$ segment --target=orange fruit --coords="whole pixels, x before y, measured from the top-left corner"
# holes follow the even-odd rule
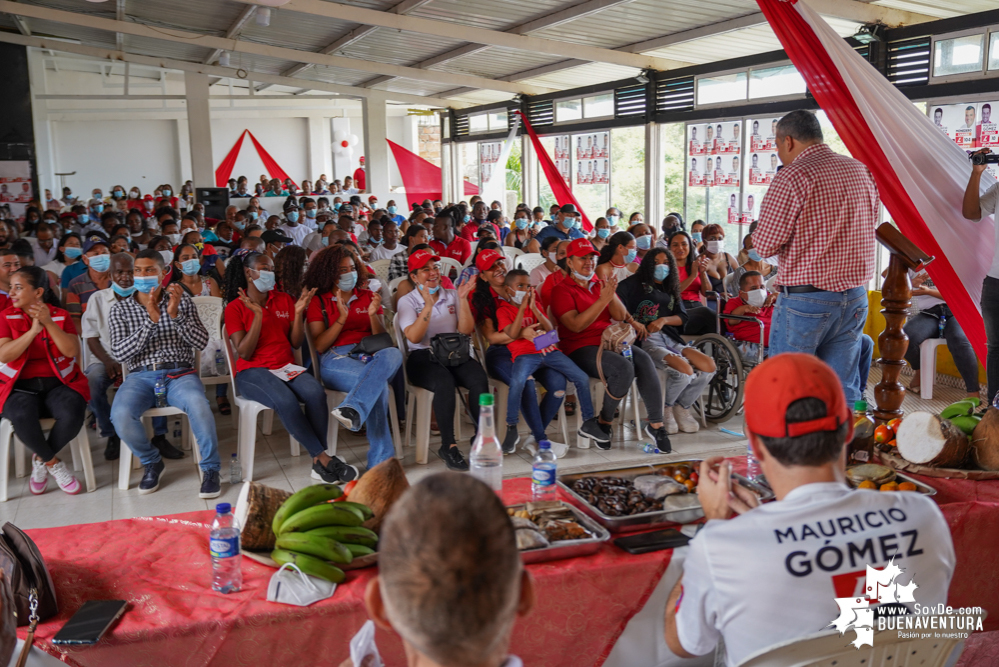
[[[861,481],[857,486],[858,489],[878,489],[875,483],[869,480]]]
[[[682,484],[683,483],[688,479],[681,473],[679,472],[674,475],[673,479],[677,482]]]
[[[908,482],[903,482],[898,485],[898,491],[917,491],[917,487],[914,483]]]
[[[893,438],[894,435],[892,430],[885,424],[881,424],[876,427],[874,434],[875,443],[882,444],[886,443]]]
[[[890,482],[880,485],[880,491],[884,492],[889,491],[889,492],[894,491],[899,491],[899,484],[895,482]]]
[[[890,420],[887,424],[888,428],[892,430],[895,434],[897,432],[902,420],[901,418],[897,418]]]
[[[692,492],[696,489],[696,485],[692,480],[688,479],[683,482],[683,483],[686,487],[688,492]]]
[[[897,442],[896,439],[892,439],[892,440],[888,442],[888,446],[894,448],[898,447],[897,446]]]

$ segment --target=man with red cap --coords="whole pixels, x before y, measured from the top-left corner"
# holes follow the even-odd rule
[[[360,192],[365,191],[366,183],[365,164],[365,160],[364,156],[360,156],[359,161],[360,166],[355,171],[353,177],[356,189]]]
[[[785,353],[768,359],[749,374],[745,390],[745,426],[750,445],[777,500],[760,506],[755,495],[731,481],[731,463],[718,457],[702,462],[697,492],[708,522],[691,542],[682,577],[667,600],[665,631],[667,646],[681,658],[707,654],[723,638],[729,665],[736,665],[773,645],[827,630],[838,615],[838,603],[866,609],[865,593],[877,605],[878,592],[865,591],[868,566],[895,573],[899,601],[910,610],[945,603],[955,564],[955,553],[947,524],[935,502],[917,493],[853,490],[845,481],[846,444],[853,438],[853,421],[839,378],[832,368],[813,355]]]

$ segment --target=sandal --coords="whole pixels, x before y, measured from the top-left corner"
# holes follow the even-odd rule
[[[217,398],[217,402],[220,414],[227,416],[231,414],[231,405],[226,397],[219,396]]]
[[[570,402],[564,402],[565,412],[566,416],[574,416],[576,413],[576,401]]]

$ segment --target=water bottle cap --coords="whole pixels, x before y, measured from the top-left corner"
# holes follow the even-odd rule
[[[479,406],[490,406],[494,405],[494,396],[490,393],[482,393],[479,397]]]
[[[233,453],[231,456],[232,458],[236,458],[237,457],[237,453]]]
[[[868,408],[868,404],[865,400],[861,400],[854,403],[854,412],[866,412]]]
[[[545,450],[550,449],[551,445],[550,441],[546,440],[541,440],[538,444],[540,450]]]
[[[231,511],[231,507],[230,503],[217,503],[216,509],[218,514],[226,514]]]

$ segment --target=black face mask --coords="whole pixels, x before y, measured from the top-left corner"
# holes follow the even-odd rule
[[[562,258],[556,262],[557,266],[564,271],[568,271],[567,264],[567,258]]]

